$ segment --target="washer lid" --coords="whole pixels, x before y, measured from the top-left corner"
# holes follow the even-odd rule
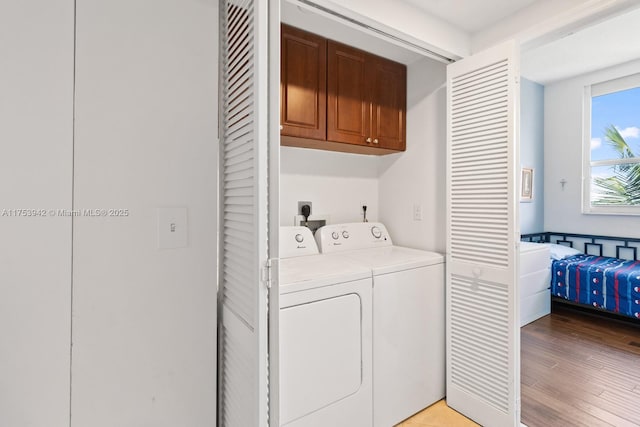
[[[353,251],[342,254],[357,262],[370,267],[374,275],[385,274],[415,268],[444,263],[445,259],[443,255],[438,253],[396,246],[383,247]]]
[[[283,294],[342,283],[351,281],[371,278],[371,270],[367,267],[343,256],[331,255],[311,255],[307,256],[281,259],[280,264],[279,276],[280,280],[280,293]]]

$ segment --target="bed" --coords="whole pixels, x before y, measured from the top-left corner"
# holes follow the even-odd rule
[[[554,260],[552,264],[551,292],[552,296],[602,309],[618,314],[636,318],[640,318],[640,262],[615,258],[580,254],[560,260]]]
[[[551,274],[551,297],[556,302],[566,302],[635,319],[640,319],[640,262],[637,258],[640,239],[560,233],[540,233],[533,235],[524,235],[522,240],[550,244],[552,257]]]

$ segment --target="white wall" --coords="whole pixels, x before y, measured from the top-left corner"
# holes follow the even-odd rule
[[[446,108],[446,65],[428,59],[424,59],[408,66],[407,127],[407,151],[402,153],[385,156],[380,161],[380,196],[380,220],[387,225],[395,244],[444,253],[446,246]],[[413,208],[415,204],[422,205],[423,221],[413,220]]]
[[[640,229],[637,216],[607,215],[586,215],[581,213],[582,200],[581,198],[582,170],[583,130],[582,123],[583,89],[587,85],[640,72],[640,60],[562,81],[546,86],[544,95],[545,103],[544,121],[545,125],[545,167],[544,199],[545,210],[544,219],[546,231],[566,232],[633,237],[640,237]],[[564,190],[559,182],[566,179],[566,184]]]
[[[78,217],[74,218],[73,298],[72,427],[211,426],[216,424],[216,301],[217,35],[217,0],[88,0],[77,3],[77,42],[75,171],[74,208],[128,208],[128,217]],[[176,249],[157,249],[156,209],[160,207],[186,207],[188,211],[188,247]]]
[[[520,202],[520,228],[521,234],[545,232],[544,227],[544,87],[534,82],[521,78],[520,123],[520,161],[521,167],[534,168],[533,197],[532,201]]]
[[[371,221],[377,220],[379,215],[378,190],[378,169],[379,157],[364,155],[333,152],[301,148],[281,147],[280,204],[280,225],[293,225],[294,217],[297,213],[298,201],[312,201],[312,214],[310,218],[328,218],[328,223],[358,222],[362,220],[362,201],[367,203],[367,218]]]
[[[359,0],[316,0],[315,3],[333,11],[366,24],[374,28],[383,30],[402,39],[412,41],[418,45],[427,47],[434,51],[446,56],[459,57],[469,56],[471,42],[468,34],[451,24],[441,19],[435,17],[412,5],[404,2]]]
[[[0,330],[0,426],[60,427],[69,425],[69,392],[71,305],[71,217],[59,217],[50,210],[71,209],[72,197],[73,97],[73,0],[33,0],[0,3],[0,140],[3,144],[0,161]],[[43,210],[44,216],[33,217],[15,216],[15,209]]]

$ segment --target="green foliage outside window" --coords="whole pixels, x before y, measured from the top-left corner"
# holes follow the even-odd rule
[[[631,206],[640,205],[640,159],[636,155],[615,126],[609,125],[605,130],[605,141],[619,156],[622,161],[610,167],[611,175],[606,177],[598,176],[593,177],[593,182],[596,192],[593,196],[592,204],[601,206],[606,205],[624,205]]]

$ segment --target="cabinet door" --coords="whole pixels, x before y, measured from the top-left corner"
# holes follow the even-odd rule
[[[368,56],[365,52],[329,40],[328,45],[328,98],[327,121],[327,140],[362,145],[369,145],[365,140],[371,136],[370,117],[370,104],[365,81],[366,67],[366,60]]]
[[[327,61],[326,39],[316,35],[302,31],[286,25],[281,26],[281,135],[326,140],[326,75]]]
[[[382,148],[404,151],[406,144],[406,67],[401,64],[378,57],[371,56],[366,68],[368,73],[367,80],[372,98],[372,145]]]

